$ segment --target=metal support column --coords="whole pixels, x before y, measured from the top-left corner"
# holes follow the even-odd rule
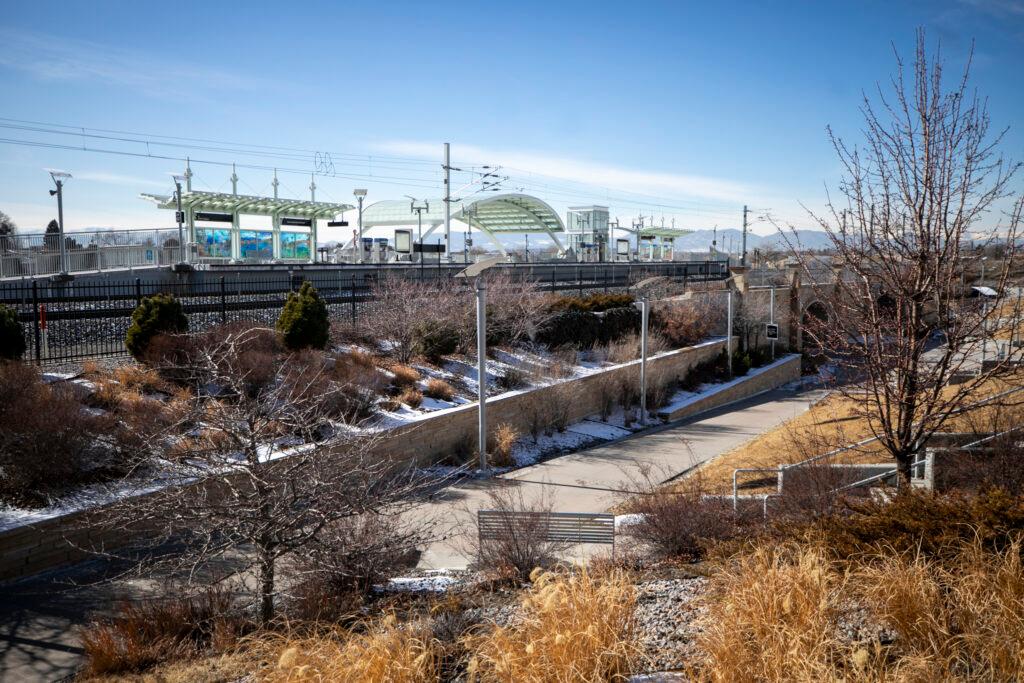
[[[481,277],[477,276],[475,286],[477,310],[477,331],[478,389],[478,432],[479,466],[481,470],[486,471],[488,466],[486,453],[487,437],[486,406],[487,389],[486,370],[486,286]]]

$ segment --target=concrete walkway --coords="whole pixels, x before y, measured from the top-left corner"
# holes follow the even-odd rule
[[[514,471],[494,479],[469,481],[450,487],[435,501],[414,511],[415,517],[431,519],[441,528],[445,538],[432,544],[421,557],[420,569],[464,568],[468,562],[467,538],[475,532],[475,511],[488,506],[488,492],[503,486],[515,486],[525,501],[548,500],[557,512],[605,512],[626,497],[631,481],[637,481],[645,470],[655,482],[671,479],[699,464],[731,450],[752,438],[805,411],[824,394],[820,391],[797,392],[778,389],[649,431]]]

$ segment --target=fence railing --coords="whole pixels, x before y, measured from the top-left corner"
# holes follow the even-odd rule
[[[79,278],[66,283],[41,280],[0,282],[0,303],[15,310],[22,325],[27,349],[27,360],[41,364],[54,364],[84,358],[125,354],[124,340],[132,312],[144,296],[172,294],[180,301],[193,332],[217,325],[241,320],[273,325],[289,293],[297,290],[306,279],[315,286],[326,303],[332,319],[354,323],[376,314],[372,287],[378,278],[399,276],[428,281],[445,281],[453,287],[471,287],[469,280],[453,278],[456,268],[383,271],[360,271],[339,267],[300,271],[271,271],[260,278],[238,271],[229,276],[197,278],[170,282],[141,279],[121,281],[91,281]],[[581,295],[630,287],[639,279],[656,273],[688,281],[722,280],[728,273],[718,262],[681,264],[663,264],[557,268],[539,272],[510,267],[506,269],[517,277],[532,280],[541,291],[574,293]]]
[[[67,261],[67,272],[74,273],[155,266],[172,265],[180,260],[177,229],[156,230],[91,231],[65,233],[64,242]],[[0,278],[29,277],[62,273],[60,237],[57,233],[34,233],[32,234],[0,235]]]

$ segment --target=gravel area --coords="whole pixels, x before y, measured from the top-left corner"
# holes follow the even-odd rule
[[[707,587],[707,579],[700,577],[645,581],[637,584],[637,603],[635,613],[640,642],[651,660],[649,666],[652,671],[663,671],[681,668],[698,653],[694,640],[702,631],[701,618],[706,612],[697,599]]]

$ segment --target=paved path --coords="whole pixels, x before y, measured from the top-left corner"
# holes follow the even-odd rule
[[[421,557],[420,569],[465,568],[468,558],[467,535],[475,532],[475,510],[488,507],[488,492],[500,486],[516,486],[525,501],[544,499],[552,503],[555,512],[604,512],[623,499],[631,481],[636,481],[646,468],[653,480],[664,481],[732,449],[804,411],[822,395],[821,391],[797,392],[779,389],[713,410],[679,422],[515,471],[494,479],[469,481],[449,488],[433,503],[415,511],[415,515],[433,519],[447,531],[447,538],[431,545]]]
[[[666,479],[733,448],[803,411],[821,394],[815,392],[797,394],[790,391],[776,390],[670,425],[512,472],[494,480],[471,481],[446,489],[438,501],[417,512],[434,516],[446,524],[473,522],[475,510],[485,505],[488,488],[504,485],[517,485],[527,497],[549,493],[557,511],[603,512],[622,498],[611,489],[618,489],[646,465],[661,479]],[[153,588],[141,582],[123,582],[71,590],[70,583],[87,583],[110,569],[95,560],[49,576],[37,577],[13,586],[0,587],[0,683],[59,680],[74,673],[82,656],[76,630],[91,610],[106,610],[118,598],[140,598]],[[423,568],[460,567],[466,564],[464,543],[452,536],[429,547],[420,561]]]

